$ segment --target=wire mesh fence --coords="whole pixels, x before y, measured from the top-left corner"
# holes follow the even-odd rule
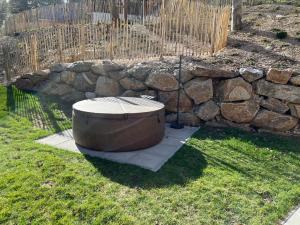
[[[11,42],[14,46],[0,48],[5,51],[6,71],[11,74],[20,74],[45,68],[54,63],[71,62],[81,60],[103,59],[128,60],[139,58],[182,55],[197,57],[201,55],[213,54],[226,46],[230,16],[230,2],[226,0],[114,0],[107,1],[103,0],[97,1],[87,0],[80,3],[71,3],[38,8],[14,15],[6,21],[5,31],[7,35],[14,35],[17,42]]]

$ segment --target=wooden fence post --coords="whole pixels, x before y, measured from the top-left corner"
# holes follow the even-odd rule
[[[242,0],[232,0],[232,13],[231,30],[234,31],[241,30],[242,28]]]

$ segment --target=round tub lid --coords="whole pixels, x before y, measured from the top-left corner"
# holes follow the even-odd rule
[[[78,102],[73,105],[73,112],[75,113],[77,112],[85,114],[92,117],[112,118],[135,117],[142,117],[146,115],[150,115],[154,112],[160,111],[160,110],[164,109],[164,104],[159,102],[148,99],[132,97],[104,97],[102,98],[97,98],[85,100]]]

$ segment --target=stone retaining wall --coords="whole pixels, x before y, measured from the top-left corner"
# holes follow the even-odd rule
[[[300,131],[299,121],[300,115],[300,75],[289,71],[282,71],[271,68],[268,72],[253,68],[242,68],[237,71],[227,71],[200,63],[202,62],[184,61],[183,65],[181,81],[178,81],[179,65],[177,60],[165,60],[140,63],[129,65],[121,65],[110,61],[92,62],[77,62],[70,64],[55,64],[48,70],[40,71],[33,74],[26,74],[15,82],[16,86],[21,89],[36,90],[48,95],[59,96],[62,100],[75,102],[87,98],[92,98],[98,96],[132,96],[151,95],[166,105],[166,119],[170,122],[176,119],[177,91],[181,86],[180,105],[180,118],[186,125],[197,126],[203,123],[214,126],[231,126],[251,130],[280,132],[299,135]]]

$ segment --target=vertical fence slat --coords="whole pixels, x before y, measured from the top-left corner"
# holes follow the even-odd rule
[[[21,36],[17,38],[18,46],[23,46],[18,54],[12,50],[7,54],[11,59],[16,72],[27,72],[43,68],[54,62],[67,62],[90,59],[127,59],[155,57],[165,55],[174,55],[199,56],[203,54],[212,54],[225,47],[227,40],[230,15],[230,7],[227,0],[214,0],[210,1],[202,0],[171,0],[141,1],[137,2],[125,0],[115,0],[116,4],[113,19],[111,13],[113,8],[109,1],[99,0],[101,1],[84,0],[81,2],[47,6],[15,14],[8,18],[5,24],[5,32],[10,35],[16,32],[24,32]],[[7,66],[12,68],[12,64]]]

